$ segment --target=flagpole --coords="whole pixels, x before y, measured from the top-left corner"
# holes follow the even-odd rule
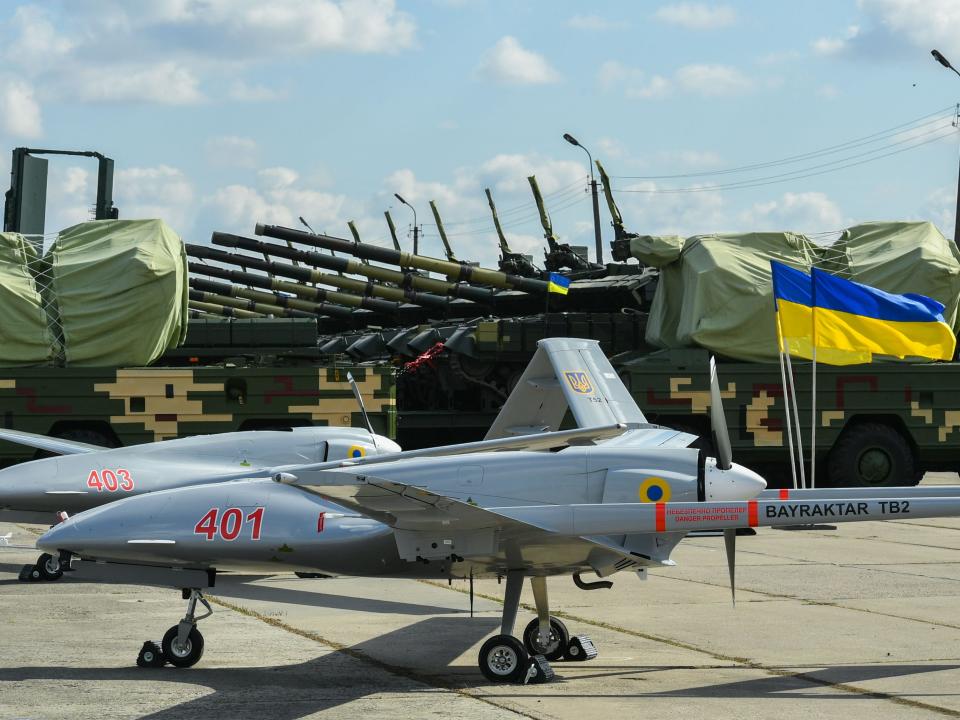
[[[784,344],[785,354],[790,391],[794,417],[797,433],[796,437],[797,441],[797,454],[801,489],[806,487],[801,434],[801,427],[799,418],[795,382],[792,368],[791,357],[789,350],[789,344]]]
[[[775,311],[778,347],[778,353],[780,366],[784,407],[784,416],[787,433],[789,450],[791,462],[791,471],[793,488],[798,489],[797,479],[796,462],[790,417],[790,397],[787,384],[783,349],[784,345],[780,320],[779,313]]]
[[[811,267],[811,303],[812,337],[813,342],[812,355],[811,413],[811,439],[810,462],[811,488],[815,487],[816,440],[817,410],[816,382],[817,362],[817,352],[816,291],[815,268]]]

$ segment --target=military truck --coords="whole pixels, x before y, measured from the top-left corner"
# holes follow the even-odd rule
[[[188,435],[246,430],[279,429],[310,425],[365,426],[347,379],[349,371],[358,384],[375,431],[389,437],[396,437],[396,399],[394,371],[389,367],[320,361],[317,351],[317,328],[313,319],[272,319],[190,320],[186,343],[150,367],[54,367],[0,368],[0,423],[5,427],[111,447],[163,440]],[[0,442],[0,466],[28,459],[23,446]]]
[[[112,160],[94,152],[53,151],[18,148],[14,151],[11,188],[6,197],[5,232],[0,235],[0,302],[5,316],[0,338],[0,422],[4,427],[113,447],[195,434],[314,425],[363,426],[363,419],[346,376],[350,371],[357,382],[375,430],[392,438],[396,433],[395,386],[392,368],[332,361],[318,352],[318,325],[314,314],[271,304],[266,318],[262,302],[247,299],[231,307],[229,297],[221,305],[187,287],[186,260],[180,239],[160,221],[121,221],[112,202]],[[95,220],[62,231],[47,255],[43,253],[47,161],[41,155],[95,157],[100,165]],[[23,446],[0,442],[0,465],[28,459]]]
[[[867,365],[817,367],[816,485],[885,486],[917,483],[927,470],[960,472],[960,363],[903,364],[878,362]],[[792,486],[788,446],[787,417],[779,363],[726,361],[718,363],[722,398],[735,460],[756,470],[780,487]],[[701,436],[701,444],[710,446],[708,351],[701,349],[674,349],[645,354],[629,353],[611,358],[621,377],[651,421],[686,430]],[[811,440],[811,362],[793,362],[803,449],[808,483]]]

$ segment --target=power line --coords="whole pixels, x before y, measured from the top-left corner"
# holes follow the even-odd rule
[[[955,130],[951,129],[921,142],[873,157],[812,172],[807,171],[825,167],[874,153],[907,142],[901,141],[869,152],[816,166],[812,166],[787,173],[733,183],[679,188],[628,189],[613,188],[613,193],[670,194],[706,192],[757,187],[827,174],[872,162],[921,147],[954,134]]]
[[[666,179],[675,179],[733,174],[785,164],[790,164],[831,154],[881,141],[895,135],[912,126],[920,127],[941,121],[947,117],[956,117],[957,107],[952,105],[912,120],[865,136],[817,150],[776,160],[755,163],[726,169],[674,174],[641,176],[615,175],[610,177],[618,179],[643,179],[647,180]]]

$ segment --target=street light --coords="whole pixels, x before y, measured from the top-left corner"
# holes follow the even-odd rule
[[[587,153],[588,157],[591,180],[591,188],[593,207],[594,224],[597,262],[603,264],[602,254],[602,246],[599,211],[597,184],[594,177],[592,156],[588,150],[582,145],[569,133],[565,133],[562,138],[572,145],[581,148]]]
[[[413,227],[413,254],[415,255],[419,254],[418,249],[419,229],[417,223],[417,216],[415,208],[400,195],[397,193],[393,193],[399,202],[408,207],[413,211],[414,220]]]
[[[960,247],[960,175],[958,175],[957,201],[955,222],[954,242]],[[944,55],[934,48],[931,53],[935,60],[944,67],[954,72],[960,77],[960,71],[957,70]]]

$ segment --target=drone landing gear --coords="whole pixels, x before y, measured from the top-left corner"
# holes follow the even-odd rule
[[[167,663],[177,667],[191,667],[201,659],[204,649],[204,638],[197,628],[197,623],[213,614],[212,608],[209,603],[198,589],[184,589],[183,596],[188,602],[186,614],[178,624],[169,628],[160,642],[146,641],[138,654],[137,663],[138,667],[161,667]],[[198,600],[206,608],[206,612],[198,617],[195,613]]]
[[[23,582],[48,581],[55,581],[61,578],[63,574],[63,570],[59,558],[47,553],[40,555],[35,564],[31,565],[24,565],[19,574],[19,580]]]
[[[478,659],[481,671],[487,679],[496,682],[537,683],[550,681],[555,676],[548,661],[557,660],[579,661],[594,659],[598,651],[587,636],[571,636],[563,622],[557,618],[550,616],[546,581],[546,577],[532,577],[531,581],[538,617],[528,624],[523,633],[522,643],[513,634],[523,581],[523,571],[508,571],[500,635],[488,639],[481,648]]]

